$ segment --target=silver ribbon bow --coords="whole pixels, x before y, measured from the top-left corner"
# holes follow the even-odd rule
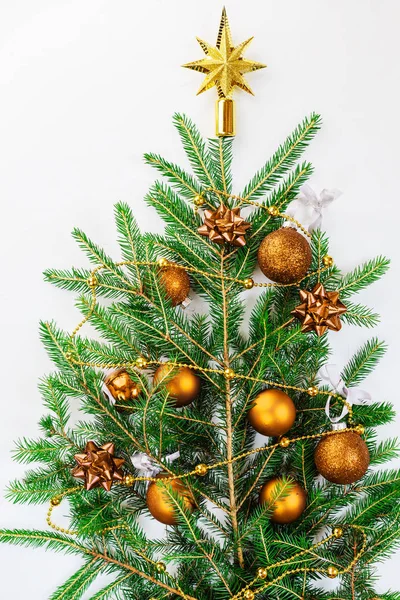
[[[162,471],[162,467],[157,463],[150,457],[145,453],[138,453],[133,454],[131,458],[133,466],[137,469],[142,477],[150,477],[152,478]],[[178,459],[180,455],[179,451],[166,456],[163,462],[171,463]]]
[[[351,406],[354,404],[363,404],[369,402],[371,398],[370,394],[358,387],[346,387],[339,370],[337,366],[328,364],[320,368],[316,376],[321,380],[328,383],[331,389],[345,398],[347,403]],[[341,414],[337,417],[332,417],[330,414],[330,410],[331,396],[329,396],[325,407],[325,412],[331,423],[336,424],[340,422],[348,413],[348,407],[344,404]]]
[[[323,189],[318,197],[315,192],[308,184],[301,186],[299,196],[289,204],[285,212],[289,216],[298,220],[309,233],[321,227],[323,209],[330,205],[336,199],[340,196],[342,192],[336,189],[327,190]],[[294,225],[289,220],[284,226],[293,227]]]

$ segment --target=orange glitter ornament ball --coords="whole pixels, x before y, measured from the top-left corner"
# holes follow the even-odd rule
[[[306,492],[297,482],[293,481],[288,483],[285,487],[285,496],[275,501],[271,518],[272,521],[279,524],[286,524],[291,523],[299,518],[303,512],[306,506]],[[260,493],[260,504],[271,504],[278,491],[280,486],[283,486],[283,480],[280,478],[273,478],[264,484]]]
[[[182,268],[175,266],[172,262],[169,265],[161,268],[159,272],[160,280],[167,296],[171,301],[174,307],[180,304],[188,297],[190,289],[190,280],[186,271]]]
[[[164,486],[153,482],[149,486],[146,498],[147,507],[154,518],[163,524],[172,526],[177,524],[177,510]],[[165,481],[165,486],[167,486],[174,492],[181,496],[186,510],[193,512],[195,508],[195,503],[187,487],[180,480]],[[156,479],[165,479],[169,475],[163,474],[159,474]]]
[[[306,274],[311,265],[312,257],[310,246],[304,236],[299,233],[292,227],[283,227],[266,236],[260,245],[258,252],[258,262],[261,270],[265,276],[274,282],[284,284],[290,284],[300,281]]]
[[[175,407],[182,407],[190,404],[196,399],[200,392],[201,382],[200,378],[194,374],[192,370],[187,367],[182,367],[176,368],[168,364],[162,364],[156,369],[154,376],[154,384],[158,385],[162,384],[163,380],[167,380],[165,384],[169,394],[176,402]],[[169,376],[176,370],[176,374],[171,377]]]
[[[356,433],[352,431],[346,431],[342,433],[339,432],[325,437],[318,444],[315,450],[314,459],[317,470],[324,478],[333,483],[340,484],[350,484],[355,482],[365,475],[370,463],[370,457],[367,445],[363,439]]]

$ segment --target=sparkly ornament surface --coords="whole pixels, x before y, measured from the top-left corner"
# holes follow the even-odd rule
[[[89,490],[95,487],[103,487],[106,491],[110,491],[113,481],[123,481],[123,474],[121,467],[126,460],[114,456],[115,447],[113,443],[106,443],[99,447],[94,442],[90,441],[86,445],[84,453],[74,455],[75,459],[78,464],[72,471],[73,476],[84,480],[86,489]]]
[[[315,331],[319,337],[329,329],[335,331],[339,331],[342,326],[340,319],[341,315],[347,312],[347,308],[339,299],[339,293],[334,291],[332,292],[327,292],[321,282],[317,283],[311,292],[304,290],[300,290],[300,298],[302,303],[293,310],[292,314],[302,321],[302,332]]]
[[[267,389],[258,394],[252,403],[248,414],[248,418],[253,428],[258,432],[267,436],[280,436],[286,433],[292,426],[296,417],[296,409],[292,400],[287,394],[280,390],[276,389]]]
[[[290,523],[298,519],[303,512],[306,506],[306,491],[296,482],[287,483],[287,488],[285,488],[285,497],[277,500],[275,502],[271,518],[272,521],[279,524],[285,524]],[[279,478],[273,478],[264,484],[260,493],[260,504],[271,503],[276,495],[279,487],[283,485],[283,480]]]
[[[311,264],[312,258],[311,250],[309,244],[305,238],[293,228],[289,227],[285,228],[282,227],[266,236],[260,245],[258,252],[258,262],[261,270],[266,277],[277,283],[288,284],[300,281],[306,274]]]
[[[182,66],[197,71],[206,75],[206,76],[197,94],[199,94],[215,86],[216,86],[219,98],[227,98],[231,96],[234,87],[238,87],[243,90],[253,95],[253,93],[246,80],[243,76],[244,74],[264,68],[266,65],[258,62],[249,60],[244,58],[243,54],[247,49],[253,38],[250,38],[237,46],[234,46],[231,35],[229,23],[225,9],[223,10],[216,45],[213,46],[198,38],[197,39],[202,49],[207,56],[203,59],[188,63]]]
[[[187,367],[181,367],[176,369],[171,365],[165,364],[159,366],[155,372],[154,377],[154,384],[158,385],[162,384],[163,380],[166,380],[166,386],[169,394],[175,401],[176,408],[188,405],[194,401],[200,393],[201,381],[199,377],[193,373],[193,371]],[[171,377],[169,376],[176,371],[176,374]]]
[[[324,437],[318,444],[315,450],[314,457],[315,464],[318,471],[324,478],[333,483],[342,484],[350,484],[355,482],[364,476],[369,467],[370,459],[368,448],[365,442],[357,433],[350,431],[334,434]]]
[[[111,395],[116,402],[115,407],[118,410],[123,411],[128,407],[124,406],[139,396],[140,392],[140,388],[132,379],[125,369],[120,369],[108,375],[105,381],[105,383]]]
[[[170,263],[166,266],[161,268],[159,274],[160,280],[168,298],[169,298],[174,306],[182,303],[188,296],[190,289],[190,280],[188,274],[184,269],[177,267],[172,263]]]
[[[246,244],[245,235],[250,226],[240,215],[240,207],[231,209],[222,204],[214,211],[207,208],[204,212],[204,224],[197,229],[200,235],[206,236],[212,241],[219,244],[229,243],[235,246],[243,246]]]
[[[153,481],[149,486],[146,498],[146,502],[149,510],[153,517],[160,522],[166,525],[177,525],[177,513],[176,508],[173,503],[164,486],[160,485]],[[171,490],[178,494],[182,499],[186,510],[193,512],[195,505],[193,500],[187,487],[179,480],[165,481],[165,486],[169,486]],[[167,476],[163,474],[159,474],[156,479],[162,479]]]

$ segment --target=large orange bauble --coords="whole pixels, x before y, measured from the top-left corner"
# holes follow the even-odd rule
[[[153,517],[160,522],[166,525],[177,525],[177,510],[167,492],[165,488],[153,481],[148,488],[146,500],[148,508]],[[195,504],[187,487],[183,484],[181,480],[172,480],[164,483],[172,490],[181,496],[184,504],[185,509],[191,512],[195,509]],[[161,479],[169,476],[168,475],[160,474],[156,478]]]
[[[345,431],[326,436],[319,442],[315,450],[314,458],[316,467],[318,471],[324,478],[333,483],[340,484],[350,484],[355,482],[365,475],[370,463],[370,457],[367,445],[357,432],[349,431]]]
[[[248,413],[248,419],[255,430],[260,433],[267,436],[280,436],[286,433],[292,426],[296,417],[296,409],[292,400],[287,394],[280,390],[276,389],[268,389],[259,393],[254,400]]]
[[[305,276],[311,264],[312,259],[312,255],[309,243],[304,236],[299,233],[292,227],[282,227],[266,236],[260,245],[258,252],[258,263],[263,274],[271,280],[278,283],[287,284],[298,282]]]
[[[286,495],[275,502],[271,518],[272,521],[279,524],[286,524],[291,523],[299,518],[303,512],[306,506],[306,493],[299,483],[294,481],[289,483],[287,488],[285,488]],[[264,484],[260,493],[260,504],[271,503],[276,493],[276,488],[284,483],[281,478],[273,478]]]
[[[176,403],[176,407],[180,407],[188,405],[196,399],[200,392],[201,381],[199,377],[193,373],[193,371],[187,367],[180,367],[177,369],[171,365],[167,364],[162,364],[156,369],[154,376],[154,385],[160,385],[166,379],[166,386],[170,397],[174,399]],[[171,372],[176,370],[176,374],[170,377]]]

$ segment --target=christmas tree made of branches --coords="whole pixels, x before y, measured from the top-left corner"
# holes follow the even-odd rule
[[[175,114],[174,121],[193,173],[156,154],[145,154],[146,163],[156,168],[163,179],[154,183],[145,200],[166,223],[164,236],[140,232],[130,207],[121,202],[114,207],[121,256],[114,260],[77,228],[72,234],[91,262],[91,268],[46,271],[46,280],[77,295],[82,319],[73,332],[64,332],[52,322],[41,323],[41,337],[56,370],[41,380],[40,389],[47,412],[40,422],[41,437],[18,441],[14,458],[23,463],[35,464],[22,480],[11,482],[7,496],[14,502],[49,505],[44,530],[0,530],[0,541],[79,554],[83,566],[55,591],[50,600],[149,600],[162,599],[211,600],[375,598],[375,564],[391,555],[400,537],[398,471],[375,468],[397,456],[397,441],[377,442],[377,428],[395,418],[391,404],[371,399],[358,387],[383,355],[386,346],[374,337],[355,352],[353,358],[336,373],[329,361],[329,335],[340,335],[341,323],[372,327],[379,317],[352,297],[384,274],[389,262],[380,256],[343,275],[330,256],[326,234],[300,220],[292,209],[313,169],[300,158],[321,125],[316,113],[305,119],[239,193],[232,194],[232,172],[234,108],[231,92],[234,85],[250,92],[244,74],[264,66],[241,57],[249,42],[234,47],[224,11],[216,46],[199,41],[207,57],[188,66],[207,75],[201,91],[215,85],[218,91],[218,136],[206,142],[188,117]],[[153,518],[165,525],[157,539],[146,534],[146,524]],[[90,585],[103,573],[109,576],[104,588],[90,595]],[[69,526],[58,526],[59,504],[68,512]],[[88,418],[73,423],[69,413],[78,406]],[[250,293],[258,296],[249,318],[244,316]],[[397,600],[400,594],[388,591],[379,598]],[[326,592],[326,578],[335,579],[334,591]],[[88,338],[89,323],[98,333]]]

